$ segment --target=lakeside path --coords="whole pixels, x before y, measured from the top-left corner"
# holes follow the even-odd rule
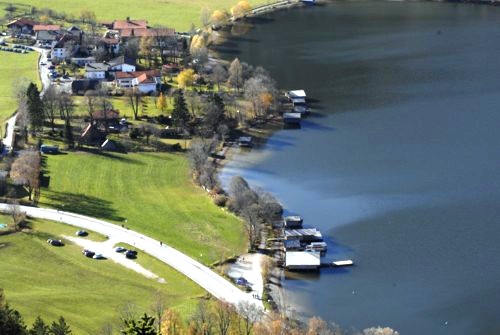
[[[102,234],[115,241],[126,243],[154,257],[188,277],[218,299],[238,307],[241,303],[253,305],[263,311],[263,306],[261,301],[253,298],[251,293],[246,293],[240,290],[230,282],[207,267],[179,251],[164,244],[160,245],[160,241],[151,238],[145,235],[139,233],[105,221],[90,217],[73,213],[50,209],[25,206],[19,206],[21,211],[25,213],[29,217],[51,220],[90,230]],[[0,204],[0,212],[9,213],[11,209],[11,205],[7,204]]]

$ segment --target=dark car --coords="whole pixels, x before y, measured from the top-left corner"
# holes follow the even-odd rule
[[[95,252],[85,249],[82,252],[83,255],[89,258],[93,258],[93,257],[95,254]]]
[[[48,239],[47,242],[48,243],[53,246],[64,246],[64,243],[60,240],[52,239]]]
[[[83,237],[81,236],[86,236],[89,234],[84,230],[80,230],[76,232],[76,236],[78,236]]]
[[[137,258],[137,252],[134,250],[129,250],[125,252],[125,254],[126,258],[133,259]]]
[[[118,246],[114,249],[116,250],[114,251],[119,253],[127,251],[127,249],[123,247],[119,246]]]
[[[51,70],[55,69],[55,66],[54,65],[51,65],[47,68]]]

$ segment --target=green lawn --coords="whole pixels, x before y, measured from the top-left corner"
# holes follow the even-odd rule
[[[151,279],[146,278],[109,260],[97,261],[81,256],[81,247],[68,243],[63,247],[52,247],[46,243],[47,238],[61,234],[74,234],[75,228],[48,221],[34,221],[32,232],[0,236],[0,287],[4,288],[8,302],[21,312],[26,322],[31,325],[38,314],[47,321],[55,320],[62,314],[71,326],[74,334],[95,334],[106,323],[111,323],[116,331],[120,325],[120,315],[126,305],[133,305],[138,313],[149,312],[155,292],[160,291],[165,297],[166,304],[178,310],[186,317],[193,312],[197,302],[196,298],[206,294],[201,288],[182,275],[156,260],[144,254],[139,255],[138,262],[167,281],[163,284]],[[2,222],[6,222],[9,217],[1,217]],[[88,238],[96,238],[92,231]]]
[[[1,75],[0,86],[0,122],[1,124],[13,114],[17,107],[15,99],[13,95],[13,82],[24,77],[40,85],[37,67],[37,62],[39,54],[36,52],[31,52],[27,54],[21,54],[10,52],[0,51],[0,71]]]
[[[135,0],[121,0],[118,5],[116,1],[88,0],[52,0],[49,2],[42,0],[16,0],[13,4],[18,6],[18,13],[29,12],[30,5],[39,8],[50,8],[59,12],[63,12],[74,15],[77,19],[83,9],[91,10],[95,12],[99,21],[105,20],[124,19],[127,17],[138,19],[147,19],[150,25],[160,24],[172,27],[179,31],[187,31],[193,23],[198,28],[201,24],[201,12],[203,8],[208,8],[210,11],[216,9],[228,9],[237,3],[237,0],[213,0],[209,1],[203,0],[145,0],[140,2],[140,6]],[[252,5],[268,3],[268,0],[248,0]],[[8,14],[4,10],[4,15]]]
[[[207,264],[244,251],[246,246],[243,226],[239,219],[215,206],[207,195],[190,181],[188,160],[181,154],[152,153],[110,154],[70,153],[66,155],[47,156],[47,172],[49,186],[43,188],[40,206],[48,206],[101,218],[121,224],[161,240]]]

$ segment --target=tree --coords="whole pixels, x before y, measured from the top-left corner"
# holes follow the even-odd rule
[[[208,8],[207,7],[203,7],[201,10],[200,18],[203,26],[207,26],[210,22],[210,12]]]
[[[229,84],[233,87],[238,91],[242,85],[243,81],[243,68],[238,58],[235,58],[231,64],[230,63],[229,72],[229,76],[228,80]]]
[[[163,316],[165,311],[166,300],[164,295],[161,291],[157,290],[154,294],[153,299],[153,304],[152,302],[151,308],[153,312],[156,316],[156,320],[157,328],[158,332],[161,333],[162,321]]]
[[[155,134],[157,129],[153,126],[150,124],[144,124],[146,125],[141,125],[141,130],[142,134],[146,137],[146,144],[149,145],[149,140],[151,136]]]
[[[10,209],[10,213],[12,218],[14,229],[15,231],[19,231],[26,227],[26,215],[25,213],[21,211],[20,207],[17,201],[11,204]]]
[[[185,128],[190,118],[183,92],[182,90],[178,90],[174,95],[174,107],[173,111],[171,115],[174,126],[181,128]]]
[[[130,89],[126,91],[126,96],[128,96],[129,100],[129,104],[133,110],[134,120],[138,120],[139,106],[141,105],[142,101],[142,94],[139,90],[135,88]]]
[[[30,130],[34,133],[42,129],[43,127],[44,114],[42,102],[40,98],[40,92],[37,87],[34,83],[30,83],[27,90],[27,97],[28,113],[30,126]]]
[[[210,18],[210,22],[215,25],[220,25],[226,22],[228,18],[229,14],[225,11],[219,10],[214,10]]]
[[[160,333],[154,328],[155,318],[148,315],[144,313],[139,320],[129,319],[124,319],[124,328],[120,331],[122,335],[159,335]]]
[[[47,335],[51,334],[49,333],[50,329],[48,325],[46,325],[42,318],[39,316],[38,316],[32,326],[28,333],[30,335]]]
[[[216,83],[218,91],[220,91],[220,84],[225,81],[226,81],[228,77],[228,73],[224,67],[220,64],[217,64],[214,68],[212,74],[212,78],[215,83]]]
[[[222,99],[219,95],[215,93],[204,106],[203,131],[203,135],[207,137],[211,137],[216,133],[218,129],[225,121],[225,107],[224,103]]]
[[[180,88],[185,88],[193,85],[195,74],[195,73],[193,69],[185,69],[178,74],[177,79],[178,84]]]
[[[197,308],[191,319],[190,324],[191,332],[195,334],[204,335],[208,335],[212,334],[214,325],[214,316],[210,309],[208,304],[206,300],[200,300],[198,304]]]
[[[55,120],[58,108],[58,94],[55,86],[50,85],[45,92],[42,98],[42,102],[44,111],[45,118],[50,122],[52,131],[55,131]]]
[[[13,163],[11,167],[10,175],[14,182],[26,187],[28,192],[29,200],[32,200],[32,195],[34,190],[39,188],[40,184],[39,182],[40,168],[40,154],[36,151],[22,151]]]
[[[74,140],[71,123],[72,118],[74,110],[74,106],[72,96],[66,93],[62,93],[59,97],[59,109],[61,117],[65,122],[64,127],[64,135],[68,149],[72,149],[74,146]]]
[[[84,99],[85,103],[87,107],[87,111],[89,116],[90,124],[93,124],[93,113],[95,112],[95,108],[97,96],[97,92],[93,90],[89,90],[85,92]]]
[[[139,42],[138,38],[129,38],[123,47],[123,52],[124,56],[129,58],[136,59],[138,58],[139,48]]]
[[[66,322],[64,318],[64,317],[61,316],[57,321],[53,321],[50,327],[50,334],[53,335],[68,335],[72,333],[72,332],[69,326]]]
[[[179,335],[183,334],[184,329],[182,320],[180,316],[177,312],[172,309],[169,309],[164,312],[162,319],[161,329],[161,333],[165,335]]]
[[[231,305],[223,301],[218,300],[215,305],[215,322],[217,330],[220,335],[228,335],[232,321],[237,314],[235,308]]]
[[[151,64],[153,56],[153,38],[151,37],[142,37],[140,41],[140,52],[142,56],[148,63],[148,67],[151,67]]]
[[[4,303],[2,308],[0,308],[0,334],[5,335],[23,335],[27,334],[26,327],[22,318],[20,314],[17,310],[12,309],[9,305]]]
[[[231,8],[231,14],[232,14],[234,18],[240,18],[242,17],[248,12],[252,9],[251,6],[248,2],[249,1],[241,0],[243,1],[239,1],[235,6]]]
[[[254,250],[258,245],[261,229],[261,223],[262,223],[259,211],[259,206],[253,202],[251,205],[243,207],[241,211],[241,215],[245,221],[245,227],[249,241],[250,245],[250,250]]]
[[[160,93],[160,94],[156,102],[156,107],[163,113],[165,110],[167,106],[167,100],[163,93]]]
[[[256,322],[260,319],[262,313],[257,306],[247,301],[243,301],[238,306],[238,311],[242,319],[243,323],[243,335],[250,335],[253,327]]]
[[[13,4],[9,3],[5,8],[5,10],[8,14],[7,17],[10,21],[12,18],[13,14],[16,10],[17,9]]]

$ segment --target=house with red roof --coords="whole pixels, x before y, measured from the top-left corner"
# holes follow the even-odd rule
[[[9,30],[9,31],[12,36],[19,34],[34,35],[34,29],[33,31],[34,26],[39,25],[39,22],[26,18],[20,18],[10,22],[6,25]]]
[[[135,88],[144,94],[148,94],[156,91],[158,86],[161,82],[161,76],[160,71],[156,70],[151,70],[147,71],[123,72],[115,72],[115,84],[119,87],[126,89]]]

